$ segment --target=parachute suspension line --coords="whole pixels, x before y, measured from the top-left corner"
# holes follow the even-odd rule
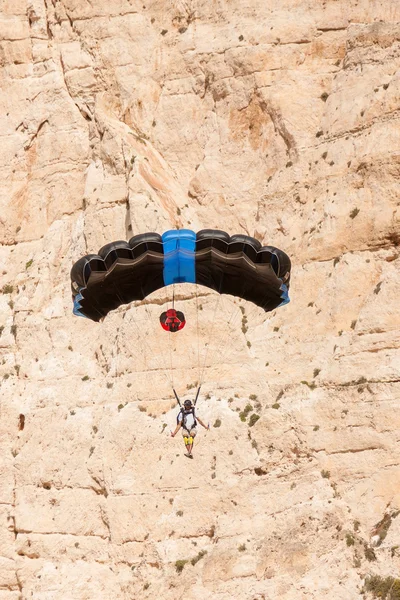
[[[228,343],[228,338],[232,336],[232,332],[228,330],[222,339],[216,351],[216,358],[214,362],[217,367],[218,364],[218,370],[221,381],[230,370],[231,372],[232,366],[230,363],[231,357],[238,351],[238,346],[232,342]],[[235,333],[240,326],[240,321],[236,318],[242,314],[240,310],[240,304],[235,310],[232,318],[230,321],[230,326],[234,329]],[[209,362],[213,365],[213,360]]]
[[[176,353],[176,345],[177,339],[176,334],[170,333],[172,332],[167,332],[168,342],[169,364],[170,376],[172,384],[172,390],[175,386],[174,379],[174,357],[175,359],[174,353]],[[174,310],[175,296],[175,284],[172,284],[172,307]],[[168,292],[168,287],[166,287],[167,301],[167,309],[169,304],[171,296]]]
[[[167,332],[168,339],[169,359],[169,364],[171,383],[173,390],[174,388],[174,379],[173,368],[172,349],[172,340],[171,338],[172,334],[171,332]]]
[[[169,375],[171,386],[175,395],[174,384],[173,366],[172,353],[172,343],[171,336],[168,334],[171,332],[167,332],[168,341],[167,342],[169,359],[168,357],[169,366],[165,367],[169,370]],[[163,289],[165,289],[165,303],[167,311],[169,307],[170,294],[168,291],[168,285]],[[174,305],[174,284],[173,286],[173,295],[172,293],[173,301]]]
[[[119,366],[120,346],[120,338],[119,327],[117,330],[117,335],[116,335],[114,344],[116,349],[115,371],[115,376],[118,377],[119,375],[118,364]],[[121,321],[124,321],[128,308],[129,307],[125,306],[122,314]]]
[[[253,319],[262,309],[258,306],[248,302],[250,309],[246,315],[244,307],[240,304],[238,306],[234,311],[234,315],[230,320],[231,325],[235,327],[240,324],[240,319],[237,323],[237,316],[242,316],[242,321],[241,326],[242,332],[245,336],[247,328],[245,324],[251,323]],[[224,341],[229,334],[229,330],[221,341],[217,350],[217,362],[221,364],[223,361],[228,362],[236,349],[233,344],[225,344]],[[265,322],[265,314],[264,316],[263,322]],[[247,344],[249,348],[251,347]]]
[[[196,282],[195,284],[195,288],[196,308],[196,325],[197,347],[197,372],[198,370],[197,377],[198,385],[200,385],[201,366],[200,365],[200,345],[199,322],[199,315],[198,292],[198,286]]]
[[[203,364],[200,377],[199,386],[201,387],[204,381],[205,370],[206,366],[206,362],[210,346],[212,335],[214,330],[214,326],[216,314],[219,306],[221,296],[222,295],[218,293],[217,299],[215,305],[213,316],[211,323],[210,332],[208,339],[208,341],[206,344],[206,350]]]
[[[138,339],[143,345],[143,347],[148,349],[150,354],[152,354],[155,360],[158,370],[160,370],[163,374],[167,381],[169,385],[171,385],[171,381],[167,374],[167,372],[160,364],[153,350],[149,344],[146,341],[143,335],[143,331],[142,330],[139,326],[135,317],[134,315],[133,318],[133,322],[137,330],[137,333]],[[145,365],[146,367],[146,362]]]
[[[116,378],[118,375],[118,357],[119,353],[118,351],[119,333],[119,329],[113,344],[113,350],[116,350],[115,372],[115,374]],[[127,303],[121,298],[121,297],[118,291],[118,288],[113,283],[113,288],[122,306],[123,305]],[[124,319],[126,313],[126,309],[123,315],[121,319]]]
[[[241,326],[242,333],[245,335],[247,329],[246,324],[249,320],[251,321],[250,315],[256,313],[259,308],[252,305],[252,309],[248,315],[245,315],[245,311],[244,307],[239,303],[233,310],[228,323],[234,327]],[[230,333],[228,330],[225,335],[221,341],[217,350],[217,354],[220,363],[225,360],[232,355],[235,350],[235,346],[233,344],[229,344],[225,343]],[[237,318],[237,317],[239,317],[239,323]],[[242,317],[241,322],[240,321],[240,317]]]
[[[143,340],[150,349],[151,352],[156,361],[158,367],[164,374],[167,379],[169,384],[173,387],[173,381],[169,373],[168,374],[168,369],[164,366],[160,366],[160,362],[151,346],[143,339]],[[146,298],[144,295],[143,300],[143,304],[149,325],[151,331],[153,328],[154,320],[149,309],[148,303]],[[142,339],[141,337],[138,339]],[[142,292],[143,295],[143,289]]]
[[[200,386],[203,384],[206,366],[206,362],[209,349],[214,328],[215,317],[219,306],[221,295],[222,284],[224,275],[224,271],[223,271],[219,285],[218,294],[211,325],[208,343],[206,349],[204,361],[200,378],[199,385]]]
[[[175,390],[173,386],[173,392],[175,397],[177,401],[179,406],[182,408],[182,406],[178,395],[177,394],[176,390]]]
[[[210,364],[217,363],[220,365],[229,358],[235,350],[235,345],[227,343],[231,334],[229,327],[240,325],[240,318],[237,324],[237,317],[242,316],[241,328],[244,335],[246,334],[247,328],[246,324],[252,320],[252,316],[259,310],[258,306],[251,305],[251,309],[247,316],[241,304],[236,305],[235,305],[227,322],[227,329],[225,333],[221,338],[216,348],[213,352],[210,359]],[[245,282],[245,284],[243,287],[243,294],[248,287]],[[250,348],[249,343],[246,344]]]
[[[228,340],[231,336],[230,326],[236,325],[237,316],[241,314],[240,306],[234,305],[234,308],[230,311],[230,315],[228,320],[226,324],[227,329],[220,339],[211,353],[209,362],[211,366],[215,362],[221,364],[226,355],[229,349],[231,354],[236,347],[232,344],[228,344]],[[223,299],[221,304],[224,304]]]
[[[197,390],[196,396],[194,402],[194,406],[196,406],[200,393],[201,387],[201,385],[200,385]]]

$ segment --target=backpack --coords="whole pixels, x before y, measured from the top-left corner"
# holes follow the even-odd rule
[[[195,416],[195,409],[193,406],[189,411],[185,411],[183,406],[177,416],[177,424],[181,423],[182,421],[182,427],[187,430],[186,424],[188,415],[193,415],[194,422],[192,426],[190,427],[192,428],[197,426],[197,422]],[[182,420],[181,422],[180,419],[180,415],[182,415]]]

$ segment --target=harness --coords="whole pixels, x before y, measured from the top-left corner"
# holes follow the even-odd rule
[[[177,393],[175,389],[173,388],[174,395],[180,407],[180,410],[177,416],[177,424],[181,423],[179,418],[182,414],[182,427],[186,430],[186,422],[187,418],[190,414],[193,415],[193,424],[192,428],[197,427],[197,421],[195,415],[195,407],[200,394],[201,386],[199,386],[197,390],[196,396],[194,401],[194,405],[192,405],[192,408],[185,412],[184,406],[182,406],[181,402]]]
[[[177,424],[181,423],[182,422],[182,427],[187,430],[190,431],[188,427],[186,426],[187,420],[187,419],[191,414],[193,417],[193,425],[189,428],[191,429],[197,426],[197,421],[195,417],[195,409],[193,406],[190,410],[186,410],[182,407],[180,411],[177,416]],[[180,417],[182,414],[182,421],[181,420],[180,422]]]

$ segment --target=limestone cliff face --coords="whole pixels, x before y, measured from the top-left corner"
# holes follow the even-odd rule
[[[0,4],[0,186],[0,356],[0,600],[103,600],[189,597],[194,600],[361,599],[366,575],[397,576],[400,566],[399,347],[400,3],[396,0],[382,2],[235,0],[3,0]],[[171,227],[214,228],[246,233],[283,249],[293,258],[292,303],[266,316],[246,306],[235,322],[228,323],[234,301],[223,298],[214,332],[214,361],[206,357],[207,321],[212,321],[216,297],[203,290],[199,350],[194,333],[196,302],[192,287],[178,291],[189,324],[169,349],[156,324],[164,296],[157,295],[141,308],[121,307],[100,325],[72,317],[69,280],[70,265],[85,253],[96,252],[103,244],[149,230],[161,232]],[[182,440],[168,437],[176,416],[169,380],[162,368],[167,351],[174,357],[174,383],[182,395],[194,393],[197,351],[205,358],[205,381],[198,411],[212,430],[200,432],[193,462],[182,456]]]

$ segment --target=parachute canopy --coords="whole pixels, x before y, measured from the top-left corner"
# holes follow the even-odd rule
[[[240,234],[230,236],[225,231],[206,229],[196,233],[190,230],[168,230],[162,235],[155,233],[146,233],[134,236],[128,241],[116,241],[103,246],[98,253],[84,256],[73,265],[71,272],[71,281],[74,304],[73,313],[98,321],[120,305],[143,299],[156,290],[177,283],[196,283],[221,293],[240,297],[270,311],[289,302],[288,294],[291,264],[289,258],[283,251],[271,246],[263,246],[254,238]]]

